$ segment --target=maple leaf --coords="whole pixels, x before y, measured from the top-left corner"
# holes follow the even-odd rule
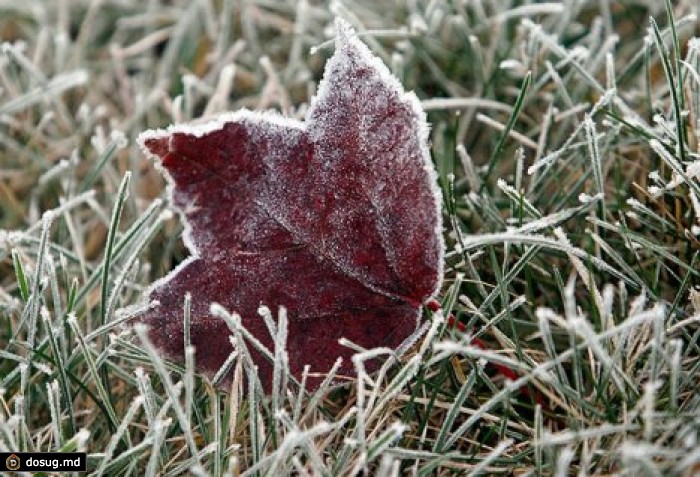
[[[416,331],[422,304],[435,295],[440,288],[444,247],[441,234],[440,195],[427,146],[428,127],[416,95],[404,92],[399,82],[368,49],[344,21],[337,20],[336,53],[328,60],[318,93],[312,100],[304,123],[273,114],[239,110],[202,125],[182,125],[143,133],[138,140],[145,152],[159,161],[168,180],[171,202],[185,221],[184,242],[193,255],[150,289],[152,305],[141,319],[150,326],[150,338],[168,357],[183,360],[183,299],[191,292],[191,342],[196,348],[197,367],[213,375],[232,352],[227,324],[209,311],[214,302],[241,316],[243,326],[270,350],[274,341],[257,311],[262,303],[272,309],[286,307],[289,318],[287,347],[291,372],[299,379],[306,363],[314,374],[327,372],[339,356],[344,358],[340,373],[352,373],[352,350],[339,344],[341,336],[365,348],[398,347]],[[252,353],[264,385],[269,389],[272,367],[260,353]],[[321,383],[319,377],[308,382],[310,389]]]

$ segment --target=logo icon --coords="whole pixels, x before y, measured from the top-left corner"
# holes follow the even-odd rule
[[[17,455],[13,454],[6,458],[6,466],[8,470],[14,471],[19,469],[21,464],[20,458]]]

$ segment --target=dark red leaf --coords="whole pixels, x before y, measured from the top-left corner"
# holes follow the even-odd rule
[[[443,246],[441,235],[440,197],[427,147],[427,125],[416,96],[404,92],[400,84],[342,20],[337,22],[336,52],[328,62],[316,97],[312,100],[305,123],[272,114],[240,111],[199,126],[186,125],[145,132],[139,139],[145,151],[159,160],[169,181],[172,203],[186,221],[184,239],[193,256],[152,287],[150,297],[155,303],[142,319],[151,326],[150,337],[170,358],[183,359],[183,298],[188,291],[192,296],[192,336],[198,366],[210,375],[216,372],[232,351],[227,324],[209,312],[213,302],[241,315],[243,325],[271,351],[274,343],[257,310],[262,303],[273,310],[285,306],[289,317],[288,351],[291,370],[298,378],[307,363],[315,373],[326,373],[339,356],[343,357],[342,373],[352,373],[351,350],[337,343],[342,336],[365,348],[384,346],[396,348],[416,331],[421,305],[437,293],[441,282]],[[269,388],[272,368],[260,354],[254,355],[263,383]]]

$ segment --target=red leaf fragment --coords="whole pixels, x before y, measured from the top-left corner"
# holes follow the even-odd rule
[[[404,92],[402,86],[358,38],[345,22],[337,20],[336,53],[328,60],[317,96],[312,100],[305,122],[243,110],[199,126],[183,125],[143,133],[139,139],[145,152],[159,161],[169,182],[171,201],[185,222],[184,239],[193,256],[151,287],[149,295],[153,305],[141,319],[150,326],[150,338],[168,357],[183,360],[183,298],[188,291],[192,294],[191,337],[199,369],[214,375],[232,351],[227,324],[209,312],[212,302],[240,315],[244,326],[271,351],[274,343],[257,310],[262,303],[273,310],[285,306],[289,317],[287,349],[291,371],[298,379],[307,363],[313,373],[326,373],[340,355],[344,360],[340,373],[352,373],[351,350],[337,343],[342,336],[365,348],[384,346],[397,348],[416,331],[421,305],[436,294],[441,284],[443,249],[441,230],[440,195],[428,150],[425,116],[415,95]],[[272,368],[261,354],[253,353],[262,382],[269,390]],[[321,376],[309,381],[309,388],[319,385]]]
[[[491,363],[499,374],[512,381],[518,380],[518,374],[511,368],[499,363]],[[447,326],[450,328],[456,328],[459,332],[466,333],[468,328],[463,323],[458,321],[452,313],[450,313],[447,320]],[[436,299],[431,299],[426,303],[426,307],[433,312],[438,312],[441,308],[440,303]],[[484,350],[490,350],[489,346],[479,338],[472,337],[471,342],[475,347]],[[543,408],[547,408],[546,402],[542,393],[535,390],[534,398],[536,403],[540,404]],[[523,396],[531,397],[532,395],[528,386],[524,385],[519,390]]]

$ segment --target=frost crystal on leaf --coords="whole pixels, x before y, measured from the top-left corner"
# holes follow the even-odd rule
[[[284,305],[289,317],[287,347],[291,372],[299,378],[306,363],[314,374],[328,372],[338,357],[344,358],[340,374],[352,374],[352,350],[338,344],[343,337],[365,348],[400,346],[416,329],[422,304],[438,292],[442,274],[443,244],[441,234],[440,196],[427,147],[428,128],[417,98],[402,87],[345,22],[337,20],[336,52],[328,62],[316,97],[312,99],[305,123],[272,114],[240,110],[203,125],[183,125],[143,133],[138,140],[146,153],[158,159],[170,184],[171,202],[185,220],[185,242],[193,256],[151,287],[149,298],[154,304],[141,319],[150,326],[150,339],[169,356],[183,360],[183,300],[187,292],[191,293],[191,340],[197,351],[197,365],[210,375],[217,371],[232,351],[226,322],[210,314],[210,303],[217,303],[241,316],[244,327],[270,350],[274,342],[258,310],[262,304],[274,310]],[[263,383],[269,390],[273,366],[260,354],[253,353]],[[320,383],[320,378],[308,382],[311,387]]]

